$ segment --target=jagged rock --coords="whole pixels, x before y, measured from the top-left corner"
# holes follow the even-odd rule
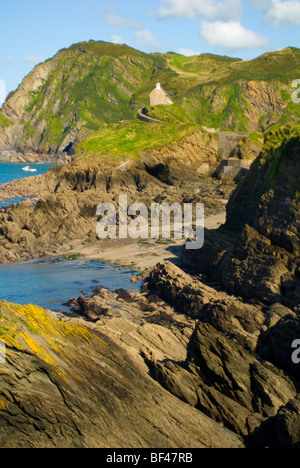
[[[199,323],[189,343],[187,360],[181,364],[172,361],[154,362],[150,363],[153,375],[164,387],[179,398],[200,410],[215,420],[219,421],[232,430],[246,437],[258,430],[265,420],[275,416],[279,409],[295,397],[297,392],[292,382],[279,372],[277,368],[260,362],[253,356],[238,345],[232,343],[209,324]]]
[[[91,323],[89,327],[80,319],[48,312],[34,306],[18,306],[0,301],[1,314],[0,331],[1,340],[6,343],[6,362],[0,365],[0,445],[4,448],[136,448],[244,447],[241,439],[190,406],[186,405],[163,389],[151,379],[142,365],[140,355],[127,345],[117,344],[111,327],[96,327]],[[133,328],[127,323],[128,333]],[[124,335],[126,322],[122,322]],[[158,339],[161,347],[163,342]]]
[[[205,247],[197,252],[183,250],[183,265],[199,273],[207,273],[231,293],[243,297],[247,300],[255,299],[269,305],[278,302],[296,311],[300,301],[300,280],[298,274],[300,246],[299,242],[300,218],[299,194],[297,188],[300,165],[300,148],[298,130],[289,127],[267,134],[263,151],[252,166],[248,175],[232,195],[227,207],[227,223],[217,231],[205,231]]]
[[[240,300],[221,291],[217,292],[214,288],[202,283],[197,276],[192,276],[170,262],[157,265],[151,272],[147,280],[147,287],[161,297],[171,305],[179,312],[184,313],[203,322],[209,323],[219,331],[232,338],[253,352],[256,347],[261,328],[265,321],[265,316],[260,307],[251,305],[240,301]]]
[[[264,333],[261,335],[257,349],[257,351],[262,358],[269,360],[296,377],[298,379],[300,379],[300,365],[293,362],[292,357],[295,350],[292,346],[295,340],[300,340],[300,317],[294,314],[292,315],[286,315]]]
[[[89,298],[85,298],[81,296],[77,299],[76,304],[73,304],[73,307],[76,307],[76,311],[79,315],[84,317],[91,321],[91,322],[95,322],[100,319],[103,315],[107,315],[110,309],[107,307],[103,306],[103,302],[101,298],[96,296]]]

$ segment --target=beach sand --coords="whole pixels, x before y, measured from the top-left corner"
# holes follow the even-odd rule
[[[134,240],[130,239],[122,240],[117,239],[113,240],[108,239],[91,244],[84,245],[81,241],[73,241],[71,247],[70,244],[61,246],[55,254],[68,256],[77,255],[89,260],[98,260],[113,263],[122,266],[129,265],[138,270],[146,271],[152,268],[158,263],[165,261],[171,261],[176,264],[180,264],[181,251],[184,244],[185,240],[144,239]],[[205,227],[208,229],[216,229],[226,222],[226,212],[210,216],[205,219]]]

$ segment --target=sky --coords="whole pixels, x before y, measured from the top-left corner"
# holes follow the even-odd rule
[[[268,51],[279,50],[289,46],[300,47],[300,0],[125,0],[111,0],[110,2],[102,0],[10,0],[1,4],[0,13],[1,22],[0,35],[2,47],[0,53],[0,105],[10,91],[15,90],[24,78],[37,64],[53,56],[61,49],[82,41],[97,40],[125,44],[145,52],[162,52],[173,51],[187,56],[203,53],[212,53],[237,57],[247,60],[254,58]]]

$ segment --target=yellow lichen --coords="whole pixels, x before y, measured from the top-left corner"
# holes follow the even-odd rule
[[[8,408],[8,404],[5,402],[1,400],[0,401],[0,411],[7,410]]]

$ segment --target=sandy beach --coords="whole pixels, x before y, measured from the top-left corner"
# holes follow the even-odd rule
[[[180,263],[181,250],[186,240],[167,240],[161,239],[157,240],[149,239],[131,240],[133,239],[119,240],[120,239],[112,240],[107,239],[90,245],[84,245],[81,241],[73,242],[72,247],[69,244],[61,246],[55,254],[69,256],[77,255],[86,259],[103,261],[126,266],[130,265],[138,270],[144,271],[153,268],[157,263],[169,260],[176,264]],[[205,228],[210,229],[216,229],[226,222],[226,212],[210,216],[205,219]]]

